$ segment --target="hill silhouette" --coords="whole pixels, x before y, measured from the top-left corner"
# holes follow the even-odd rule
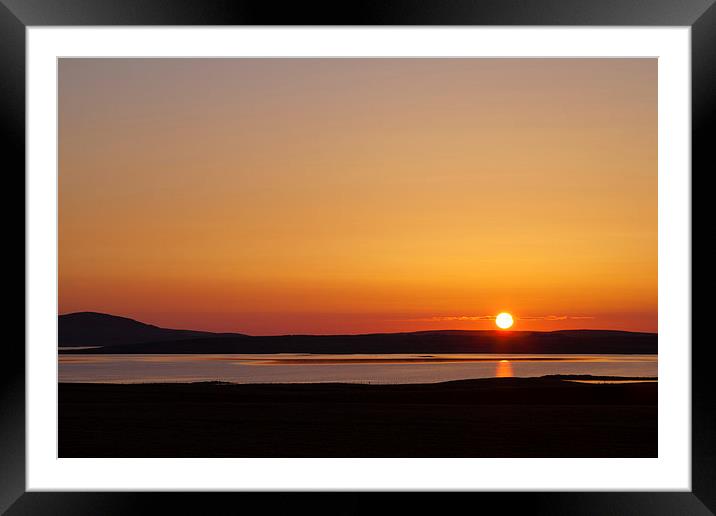
[[[441,330],[406,333],[390,333],[351,335],[298,335],[264,336],[167,329],[145,324],[128,318],[89,312],[63,315],[59,317],[59,346],[101,346],[95,349],[73,350],[59,350],[63,353],[92,353],[177,354],[230,353],[247,354],[280,353],[367,354],[464,353],[537,354],[657,354],[658,334],[608,330],[569,330],[545,332],[530,331],[466,330]]]
[[[59,347],[76,346],[109,346],[124,345],[148,342],[177,341],[184,339],[207,337],[220,337],[228,335],[240,338],[241,334],[220,334],[203,331],[168,329],[140,322],[129,318],[94,312],[78,312],[58,316],[58,343]]]

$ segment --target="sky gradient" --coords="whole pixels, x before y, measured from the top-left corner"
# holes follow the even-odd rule
[[[602,328],[657,332],[657,61],[653,59],[60,59],[59,70],[59,312],[101,311],[170,327],[243,332],[252,334],[331,333],[494,328],[493,315],[506,310],[516,317],[514,329]]]

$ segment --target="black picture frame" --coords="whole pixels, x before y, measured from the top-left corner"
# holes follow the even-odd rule
[[[713,0],[484,0],[452,0],[336,2],[277,3],[269,1],[191,0],[0,0],[0,109],[2,124],[3,169],[6,181],[25,167],[25,29],[32,26],[135,25],[459,25],[690,26],[692,31],[692,176],[706,176],[714,167],[709,165],[716,101],[716,9]],[[384,493],[255,493],[129,493],[25,492],[25,353],[16,340],[7,339],[0,367],[0,509],[10,515],[91,515],[163,513],[233,514],[245,510],[247,501],[262,503],[262,512],[316,511],[334,514],[361,514],[388,509]],[[450,507],[457,508],[463,501],[475,510],[493,507],[507,513],[590,515],[648,514],[653,515],[703,515],[716,513],[716,416],[708,341],[692,341],[692,492],[609,492],[477,493],[451,494]],[[401,512],[445,512],[445,498],[416,493],[408,500],[401,496]]]

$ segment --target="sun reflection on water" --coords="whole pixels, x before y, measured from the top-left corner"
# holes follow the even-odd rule
[[[496,366],[495,377],[501,378],[506,377],[513,377],[514,375],[512,365],[510,361],[504,359],[497,362]]]

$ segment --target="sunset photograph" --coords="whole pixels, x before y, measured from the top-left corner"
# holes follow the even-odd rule
[[[657,58],[59,58],[58,63],[58,454],[68,457],[658,457],[658,305]]]

